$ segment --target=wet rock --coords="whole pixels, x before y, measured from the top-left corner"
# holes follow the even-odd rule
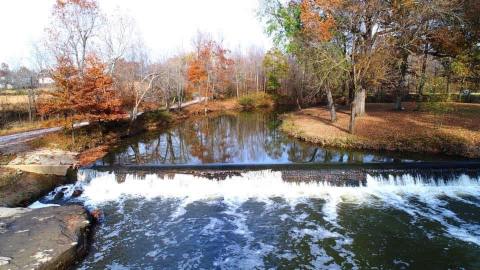
[[[77,159],[78,153],[74,152],[65,151],[58,149],[40,148],[42,149],[37,149],[20,153],[14,159],[9,162],[6,166],[10,168],[17,169],[28,172],[50,175],[66,176],[71,168],[74,168],[77,163]]]
[[[35,164],[48,165],[72,165],[77,163],[77,157],[78,153],[75,152],[65,151],[58,149],[41,148],[31,151],[19,154],[16,158],[9,163],[9,165],[31,165]]]
[[[23,211],[17,210],[0,217],[0,223],[5,224],[5,230],[0,233],[0,269],[67,269],[86,254],[88,246],[88,235],[90,231],[90,221],[87,213],[80,205],[68,205],[70,206],[52,207]],[[3,211],[0,207],[0,213]]]
[[[90,212],[90,213],[93,218],[96,222],[102,222],[103,220],[103,212],[99,209],[95,209]]]
[[[71,197],[74,198],[76,198],[82,195],[83,191],[84,190],[79,189],[75,189],[72,193]]]
[[[55,200],[61,200],[64,196],[65,195],[63,191],[59,191],[55,194],[54,199]]]
[[[64,185],[71,182],[67,177],[48,175],[43,175],[32,173],[22,172],[21,174],[17,174],[15,170],[4,168],[0,168],[0,207],[25,207],[46,195],[57,186]]]

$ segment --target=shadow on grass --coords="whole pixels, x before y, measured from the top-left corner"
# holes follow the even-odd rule
[[[349,131],[345,128],[343,128],[337,125],[334,124],[337,122],[333,122],[329,119],[327,119],[323,117],[306,113],[304,112],[299,112],[298,114],[305,117],[309,118],[313,120],[321,122],[325,124],[336,128],[341,131],[348,133]],[[324,109],[323,107],[322,109]]]

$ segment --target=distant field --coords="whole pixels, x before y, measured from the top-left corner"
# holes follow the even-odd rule
[[[28,112],[28,89],[8,89],[6,90],[0,90],[0,112],[8,111],[15,112]],[[42,96],[51,91],[51,88],[39,88],[34,90],[38,99],[38,96]]]
[[[0,111],[28,111],[28,96],[26,95],[0,95]]]

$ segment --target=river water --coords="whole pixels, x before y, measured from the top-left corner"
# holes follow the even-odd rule
[[[82,169],[77,184],[70,185],[63,200],[80,201],[91,209],[101,209],[104,221],[96,228],[92,249],[77,269],[480,269],[480,173],[470,170],[447,173],[417,174],[406,171],[375,173],[362,171],[363,178],[350,181],[327,181],[324,176],[302,178],[302,173],[292,179],[288,177],[292,172],[277,170],[244,171],[222,176],[181,173],[170,173]],[[251,113],[187,122],[168,131],[133,139],[118,148],[96,165],[162,164],[261,163],[289,163],[308,162],[331,163],[395,162],[414,162],[426,159],[388,153],[356,153],[320,148],[288,138],[278,130],[278,121],[274,115]],[[69,196],[76,187],[84,190],[79,198],[69,200]],[[43,202],[55,202],[53,192]]]
[[[201,164],[224,163],[247,164],[252,163],[259,164],[311,162],[326,163],[396,162],[402,161],[407,162],[432,159],[432,158],[419,155],[393,153],[372,153],[327,149],[308,144],[289,137],[277,129],[281,122],[275,113],[242,113],[192,121],[187,121],[164,132],[156,133],[150,133],[128,140],[109,154],[105,159],[97,161],[97,165],[123,165],[140,164],[144,165],[179,164]],[[444,159],[436,156],[435,160]]]

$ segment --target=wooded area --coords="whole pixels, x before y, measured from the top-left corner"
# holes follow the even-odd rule
[[[403,0],[388,1],[378,0],[360,1],[338,0],[293,0],[289,1],[263,0],[258,15],[265,24],[265,30],[274,38],[274,47],[267,51],[256,47],[232,50],[226,47],[221,39],[200,31],[192,40],[193,50],[176,54],[154,61],[142,41],[140,31],[130,15],[118,12],[112,16],[106,16],[95,0],[58,0],[52,10],[52,18],[44,39],[36,44],[33,57],[38,66],[33,70],[23,67],[16,71],[10,71],[7,64],[2,64],[2,78],[4,87],[13,82],[30,81],[21,88],[33,88],[35,75],[49,76],[54,82],[54,88],[40,96],[29,90],[30,114],[38,114],[42,119],[55,117],[96,121],[129,116],[134,121],[139,112],[164,108],[198,97],[206,97],[205,102],[263,92],[273,95],[279,103],[294,104],[299,108],[323,103],[328,104],[332,122],[336,121],[336,106],[351,106],[349,130],[354,134],[356,118],[365,114],[365,102],[391,102],[394,109],[402,110],[402,101],[431,102],[456,101],[475,101],[478,97],[480,77],[480,20],[477,15],[480,11],[480,2],[472,0],[452,0],[419,1]]]
[[[422,1],[400,0],[389,1],[309,0],[281,2],[273,0],[265,1],[261,13],[266,23],[268,32],[274,37],[275,41],[289,67],[287,72],[283,72],[282,77],[290,94],[295,95],[300,105],[320,96],[326,96],[331,112],[331,120],[336,121],[334,100],[343,97],[351,106],[350,132],[354,133],[355,117],[365,114],[365,102],[368,96],[381,101],[393,101],[395,109],[402,110],[402,100],[407,99],[419,101],[448,101],[452,99],[452,94],[467,96],[473,92],[478,92],[480,77],[480,49],[479,45],[480,33],[480,2],[472,0],[448,0]]]

